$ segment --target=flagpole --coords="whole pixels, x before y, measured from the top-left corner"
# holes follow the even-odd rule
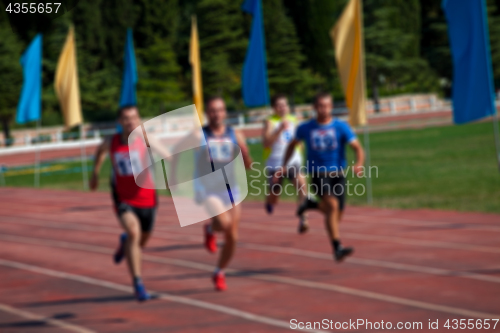
[[[82,174],[83,188],[85,191],[88,190],[87,167],[87,164],[86,151],[84,142],[85,138],[85,133],[83,129],[83,124],[80,124],[80,136],[81,150],[81,154]]]
[[[370,167],[371,163],[370,144],[369,136],[368,125],[364,125],[364,133],[365,157],[365,162],[366,168],[365,172],[366,178],[366,187],[367,199],[367,203],[371,205],[373,202],[372,185]]]
[[[35,170],[34,185],[37,189],[40,185],[40,149],[39,145],[40,133],[41,120],[40,117],[37,121],[36,134],[36,138],[35,142],[36,146],[35,151]]]

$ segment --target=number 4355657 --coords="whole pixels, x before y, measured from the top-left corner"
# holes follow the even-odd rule
[[[7,12],[12,13],[17,13],[15,14],[22,13],[57,13],[61,3],[38,3],[40,4],[32,3],[9,3],[6,9]]]
[[[448,319],[444,325],[445,328],[450,329],[495,329],[500,319],[459,319],[461,320],[455,319]]]

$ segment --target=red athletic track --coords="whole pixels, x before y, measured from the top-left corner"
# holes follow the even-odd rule
[[[446,111],[432,112],[376,117],[369,119],[371,130],[376,131],[406,128],[420,128],[429,126],[444,125],[451,124],[451,110]],[[13,166],[35,164],[35,154],[31,152],[29,153],[22,153],[0,156],[0,165]],[[77,157],[81,155],[81,148],[73,148],[71,149],[60,149],[48,151],[42,151],[40,154],[41,161],[48,161],[62,158]],[[261,129],[247,129],[243,131],[247,138],[254,138],[261,136]],[[86,153],[89,157],[94,154],[96,147],[86,147]]]
[[[229,289],[225,293],[214,292],[210,278],[216,256],[206,252],[201,244],[202,232],[201,224],[180,228],[170,199],[162,198],[154,235],[143,257],[144,279],[147,287],[160,293],[161,298],[139,305],[131,296],[126,265],[115,266],[110,259],[121,230],[112,211],[109,194],[46,190],[1,188],[0,196],[0,332],[212,332],[277,332],[286,330],[290,320],[294,318],[304,322],[326,319],[343,322],[360,318],[375,322],[422,322],[426,331],[428,320],[439,320],[441,325],[448,319],[500,318],[500,216],[496,215],[419,210],[405,211],[348,207],[341,228],[344,244],[356,246],[356,254],[341,265],[334,263],[320,216],[316,214],[309,216],[312,228],[307,235],[297,235],[293,203],[281,203],[272,217],[266,216],[260,202],[244,202],[240,229],[240,243],[227,278]]]

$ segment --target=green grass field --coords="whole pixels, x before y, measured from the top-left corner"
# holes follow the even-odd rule
[[[417,130],[405,130],[371,134],[371,160],[372,170],[373,192],[373,205],[380,207],[395,208],[424,208],[467,211],[476,211],[500,213],[500,175],[496,159],[492,124],[488,122],[458,126],[437,127]],[[68,162],[51,165],[43,165],[40,181],[41,187],[48,188],[82,190],[81,162]],[[33,186],[33,167],[23,170],[9,170],[5,175],[6,186],[17,186],[28,187]],[[100,190],[108,190],[110,167],[108,159],[102,170],[101,175]],[[254,161],[262,162],[262,147],[258,144],[249,145]],[[366,205],[366,195],[360,196],[355,195],[348,197],[348,205]],[[258,200],[263,198],[263,192],[259,196],[255,188],[249,187],[249,196],[246,200]],[[348,180],[353,184],[365,184],[365,179],[355,179],[350,176]],[[248,176],[250,181],[255,179],[257,172],[250,170]],[[352,162],[353,156],[350,151],[348,160]],[[263,190],[263,181],[259,181],[261,190]],[[290,196],[283,200],[294,200]],[[88,163],[89,170],[92,162]]]

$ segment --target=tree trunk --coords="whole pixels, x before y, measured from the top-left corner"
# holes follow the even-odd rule
[[[1,122],[2,120],[3,134],[4,132],[5,142],[5,146],[9,146],[10,130],[9,121],[8,117],[2,117]]]

